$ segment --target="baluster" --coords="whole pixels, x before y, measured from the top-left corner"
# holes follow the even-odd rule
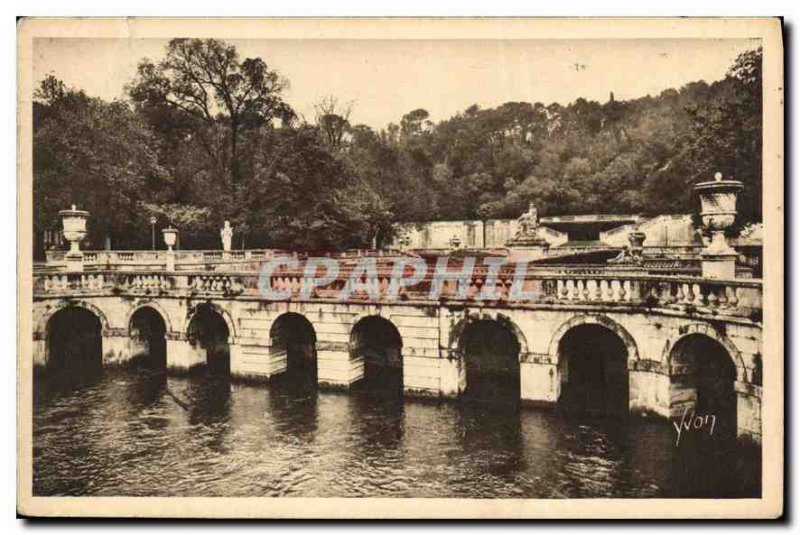
[[[698,284],[694,283],[693,286],[693,293],[695,297],[693,304],[699,307],[704,305],[705,303],[703,288]]]
[[[693,285],[689,283],[684,283],[684,304],[691,304],[694,302]]]
[[[506,300],[509,298],[509,293],[511,282],[509,279],[500,279],[497,286],[498,293],[501,299]]]
[[[601,287],[601,286],[604,281],[601,279],[595,281],[595,285],[594,300],[597,301],[601,301],[602,299],[603,293]]]
[[[628,284],[628,281],[624,280],[620,280],[619,283],[619,301],[626,301],[629,294],[629,293],[626,289],[626,284]]]
[[[709,307],[715,308],[719,305],[719,300],[715,293],[716,291],[714,287],[708,286],[707,289],[707,297],[706,299]]]
[[[660,291],[660,296],[661,302],[665,305],[671,305],[673,301],[673,293],[672,295],[673,283],[668,282],[659,286]]]
[[[579,281],[575,279],[570,279],[569,283],[571,284],[571,288],[570,299],[573,300],[577,300],[579,296],[579,291],[578,284],[579,286]]]
[[[731,285],[728,300],[728,305],[732,308],[736,308],[738,304],[739,300],[737,294],[737,288]]]
[[[614,287],[614,282],[612,279],[608,279],[607,281],[606,279],[606,300],[609,301],[614,301],[614,296],[615,292]]]
[[[725,286],[718,287],[717,298],[718,304],[720,308],[727,308],[728,306],[727,287]]]
[[[588,302],[590,293],[589,288],[589,283],[593,281],[585,280],[583,282],[582,280],[583,292],[583,300]]]
[[[558,296],[562,299],[566,299],[569,291],[567,285],[567,281],[558,278],[557,282],[558,292]]]

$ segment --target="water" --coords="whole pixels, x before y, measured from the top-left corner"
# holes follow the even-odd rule
[[[363,392],[317,392],[314,388],[286,381],[263,386],[242,385],[208,377],[166,377],[139,372],[108,371],[85,386],[54,386],[37,377],[34,406],[34,495],[375,497],[517,497],[540,498],[589,497],[724,497],[760,495],[760,452],[739,447],[732,449],[685,435],[676,449],[675,432],[669,422],[632,418],[622,421],[568,419],[557,411],[376,397]]]

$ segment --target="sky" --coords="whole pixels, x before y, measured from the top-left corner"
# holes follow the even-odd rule
[[[296,112],[310,121],[314,118],[314,104],[331,95],[343,104],[352,103],[351,124],[366,124],[377,130],[399,120],[405,113],[418,108],[426,108],[434,122],[446,119],[476,103],[483,109],[514,101],[568,104],[580,97],[605,103],[613,91],[616,100],[636,98],[700,80],[710,83],[723,78],[738,54],[758,46],[758,39],[560,40],[297,40],[287,39],[229,40],[243,57],[260,57],[290,81],[284,97]],[[166,39],[120,39],[36,38],[34,44],[33,76],[36,83],[52,73],[70,86],[85,90],[88,94],[109,100],[125,97],[125,86],[134,77],[137,63],[145,57],[155,60],[163,57]]]

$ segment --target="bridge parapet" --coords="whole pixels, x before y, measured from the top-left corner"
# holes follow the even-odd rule
[[[318,287],[301,271],[277,271],[266,277],[254,272],[125,272],[109,270],[36,273],[34,277],[34,298],[44,298],[95,295],[139,295],[199,298],[203,297],[291,302],[326,301],[378,304],[401,302],[427,304],[483,302],[488,305],[514,307],[576,306],[603,309],[620,308],[661,309],[688,315],[729,316],[760,320],[762,305],[762,282],[756,279],[714,280],[693,276],[652,275],[624,269],[564,269],[530,270],[522,277],[515,277],[514,272],[505,268],[500,271],[493,288],[488,286],[492,281],[486,270],[476,269],[470,278],[433,275],[413,285],[392,290],[392,274],[383,268],[374,276],[350,277],[351,269],[344,269],[336,279],[326,285]]]

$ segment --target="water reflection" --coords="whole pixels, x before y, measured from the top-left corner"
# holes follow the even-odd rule
[[[36,495],[251,496],[539,497],[657,497],[754,496],[759,494],[760,452],[706,439],[701,434],[685,435],[675,447],[675,433],[668,422],[637,419],[570,418],[555,411],[532,410],[518,406],[407,400],[398,395],[375,395],[367,389],[344,392],[318,392],[312,381],[288,375],[266,386],[232,384],[227,377],[204,373],[186,377],[168,377],[158,373],[107,371],[92,383],[68,390],[62,385],[37,378],[34,418],[34,491]]]

